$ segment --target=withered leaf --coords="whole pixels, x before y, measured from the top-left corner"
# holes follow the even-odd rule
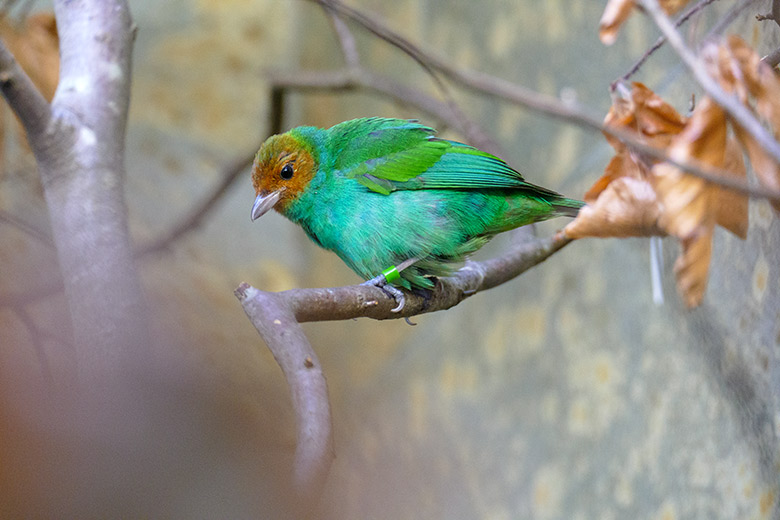
[[[637,129],[644,135],[649,137],[670,136],[680,133],[686,124],[687,119],[679,114],[674,108],[654,92],[641,83],[636,82],[632,84],[631,98],[636,106],[635,115],[637,122]]]
[[[715,222],[744,240],[747,235],[749,221],[748,204],[748,197],[733,190],[718,187],[715,204]],[[725,171],[731,172],[735,177],[746,180],[746,168],[744,163],[742,150],[734,139],[730,138],[727,143],[723,167]]]
[[[607,45],[611,45],[615,42],[619,28],[629,16],[635,5],[634,0],[609,0],[602,15],[599,25],[599,37],[603,44]]]
[[[711,74],[718,79],[721,85],[726,91],[735,93],[746,106],[751,107],[750,97],[755,98],[755,111],[772,125],[776,140],[780,135],[780,81],[770,66],[762,62],[756,52],[737,36],[731,36],[721,45],[711,44],[705,50],[706,63]],[[741,125],[732,120],[732,126],[739,141],[746,151],[759,180],[763,185],[773,190],[780,191],[780,165],[755,140]],[[774,208],[780,212],[780,202],[772,201]]]
[[[701,302],[706,288],[712,249],[712,241],[713,227],[701,229],[701,234],[697,234],[681,241],[683,252],[675,261],[674,269],[677,280],[678,289],[686,305],[690,308],[698,306]]]
[[[576,219],[568,224],[564,230],[566,236],[572,238],[649,236],[663,234],[657,224],[660,213],[657,197],[652,187],[646,180],[629,177],[621,177],[609,183],[593,204],[584,206],[580,211]]]
[[[658,147],[668,146],[671,136],[678,134],[685,126],[686,118],[680,115],[675,109],[642,83],[634,82],[628,98],[620,97],[614,100],[613,104],[605,118],[604,124],[630,131],[636,132],[639,139],[648,144]],[[625,146],[621,141],[605,133],[609,143],[618,151],[624,150]]]
[[[706,284],[712,245],[701,241],[710,241],[715,223],[715,206],[720,189],[711,183],[691,175],[668,163],[660,163],[652,169],[652,181],[662,207],[659,224],[664,231],[679,238],[684,249],[676,264],[678,288],[689,306],[695,306],[701,301]],[[683,163],[693,159],[703,164],[719,168],[724,166],[727,130],[725,111],[710,98],[706,96],[697,107],[684,130],[674,138],[669,150],[670,157]]]
[[[656,147],[661,148],[667,147],[672,137],[683,130],[686,120],[673,107],[641,83],[633,83],[632,88],[627,98],[621,97],[616,98],[605,119],[605,125],[616,127],[634,133],[639,140]],[[593,204],[601,192],[614,180],[624,176],[640,179],[648,179],[648,164],[646,160],[641,160],[619,140],[605,133],[606,138],[617,152],[605,169],[604,175],[589,189],[584,198],[587,203]]]
[[[780,167],[761,145],[745,130],[735,122],[732,121],[732,126],[735,134],[747,153],[751,164],[758,178],[762,184],[768,188],[780,191]],[[776,201],[771,202],[776,211],[780,212],[780,202]]]
[[[593,185],[584,196],[585,203],[593,204],[604,190],[614,181],[622,177],[628,177],[638,179],[643,179],[647,177],[643,164],[636,160],[626,148],[616,154],[611,160],[605,168],[604,174]]]

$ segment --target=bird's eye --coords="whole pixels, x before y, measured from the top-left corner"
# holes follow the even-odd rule
[[[292,164],[288,163],[283,166],[280,172],[280,175],[282,179],[287,180],[291,179],[293,177],[294,171]]]

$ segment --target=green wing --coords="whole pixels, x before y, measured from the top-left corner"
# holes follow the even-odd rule
[[[497,157],[462,143],[436,138],[434,130],[415,121],[395,119],[369,118],[347,121],[329,129],[331,150],[335,153],[334,169],[337,173],[354,179],[373,191],[387,195],[397,190],[438,189],[481,189],[502,188],[529,189],[542,196],[559,196],[554,192],[525,182],[522,175]]]

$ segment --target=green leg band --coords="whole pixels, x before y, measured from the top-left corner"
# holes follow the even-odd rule
[[[400,274],[395,265],[391,267],[383,271],[382,274],[385,278],[387,282],[391,284],[397,281],[401,278]]]

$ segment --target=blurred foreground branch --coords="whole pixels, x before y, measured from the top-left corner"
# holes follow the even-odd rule
[[[56,96],[50,106],[4,46],[0,43],[0,87],[7,101],[22,122],[37,162],[51,219],[52,231],[68,301],[81,377],[87,379],[119,370],[124,358],[150,345],[145,303],[131,253],[123,189],[125,130],[129,98],[130,70],[133,30],[126,2],[89,0],[74,2],[61,0],[54,2],[60,40],[60,80]]]

